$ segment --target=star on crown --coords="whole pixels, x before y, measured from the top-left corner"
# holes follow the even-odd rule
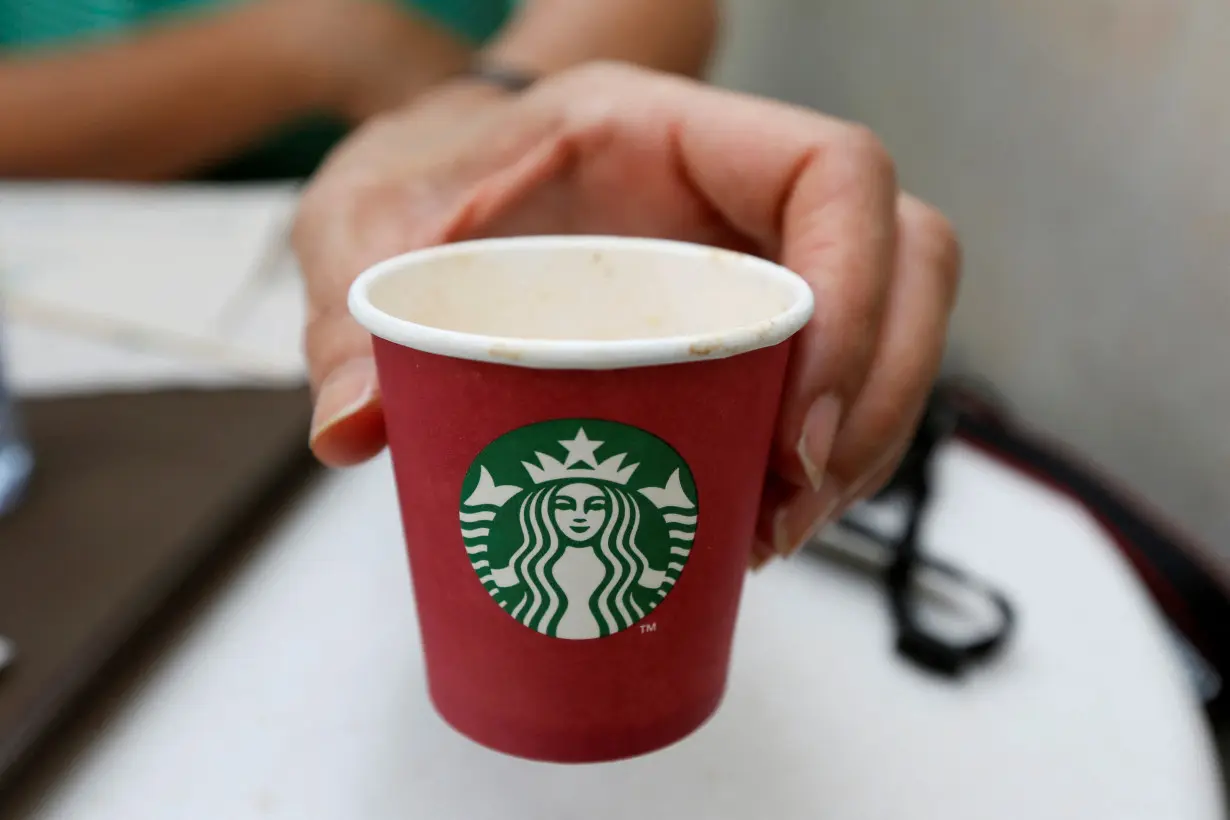
[[[570,441],[566,440],[558,442],[567,452],[567,456],[563,462],[553,457],[537,451],[538,465],[522,462],[528,474],[535,484],[562,479],[592,479],[626,485],[640,464],[623,465],[626,454],[617,454],[599,462],[595,452],[604,442],[589,439],[583,428],[579,428],[576,437]]]

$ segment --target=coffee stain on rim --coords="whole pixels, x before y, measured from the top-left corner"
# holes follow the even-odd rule
[[[701,357],[711,357],[724,351],[727,347],[726,343],[722,340],[715,340],[711,342],[700,342],[689,344],[688,353],[690,356]]]
[[[503,344],[498,344],[491,346],[488,350],[488,354],[493,358],[513,362],[520,362],[524,358],[523,351],[513,347]]]

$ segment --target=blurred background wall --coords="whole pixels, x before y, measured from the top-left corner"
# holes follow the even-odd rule
[[[904,184],[946,211],[959,228],[966,251],[966,273],[952,338],[950,366],[990,378],[1025,418],[1076,447],[1230,558],[1230,2],[1216,0],[727,0],[727,39],[714,79],[725,85],[803,103],[874,127],[895,155]]]

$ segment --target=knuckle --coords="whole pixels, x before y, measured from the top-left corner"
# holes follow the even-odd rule
[[[853,163],[857,168],[864,172],[870,172],[878,176],[896,179],[896,167],[893,158],[879,137],[868,126],[852,123],[846,126],[842,135],[839,139],[839,144],[842,151]]]
[[[915,211],[915,218],[918,230],[926,239],[933,249],[933,253],[940,259],[950,265],[954,265],[958,261],[960,253],[958,238],[954,226],[940,211],[928,205],[923,205]]]
[[[913,206],[904,210],[905,228],[912,233],[926,263],[934,269],[950,293],[955,291],[960,278],[962,263],[962,250],[956,230],[950,220],[937,209],[924,203],[915,202]]]

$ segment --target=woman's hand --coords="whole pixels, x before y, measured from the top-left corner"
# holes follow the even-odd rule
[[[369,337],[347,314],[347,287],[364,267],[390,255],[434,244],[484,236],[545,233],[602,233],[681,239],[752,252],[782,262],[808,280],[816,295],[815,317],[796,339],[757,536],[756,562],[794,551],[825,521],[884,482],[907,445],[939,365],[958,280],[959,252],[951,227],[936,211],[898,190],[891,160],[867,130],[808,111],[627,67],[597,64],[558,75],[516,99],[475,91],[444,92],[408,110],[375,120],[349,141],[324,167],[303,198],[294,237],[311,305],[305,343],[316,400],[312,445],[319,458],[332,465],[355,464],[379,452],[385,441]]]

